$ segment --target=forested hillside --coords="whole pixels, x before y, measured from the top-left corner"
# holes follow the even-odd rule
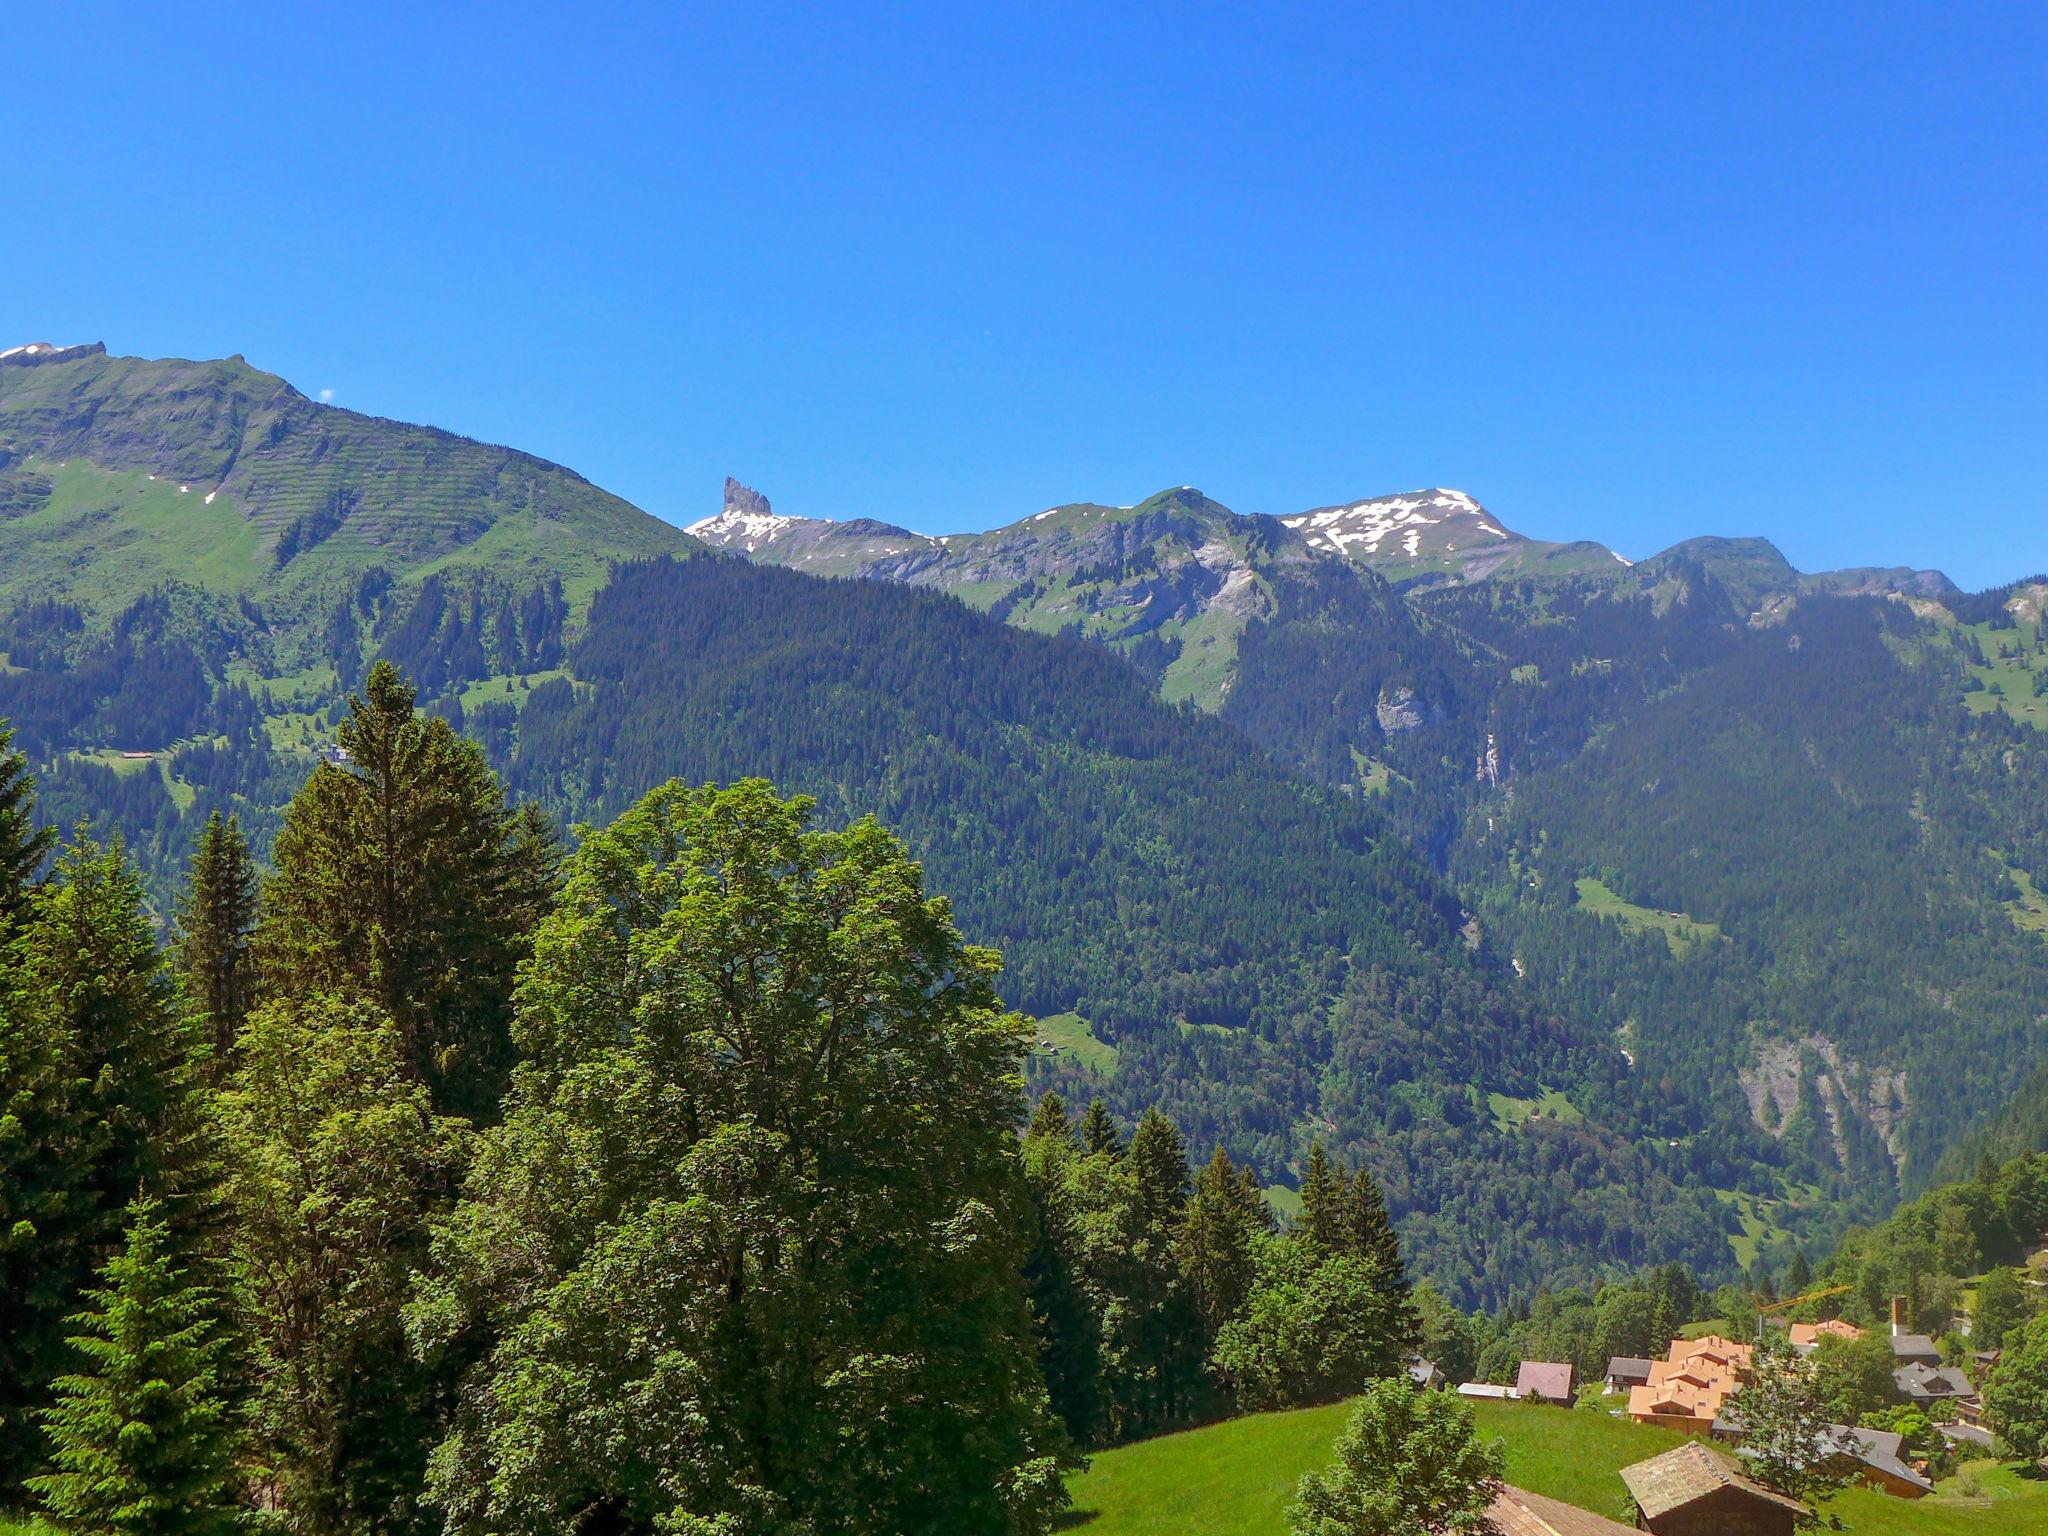
[[[1789,1255],[1925,1186],[1941,1161],[2040,1146],[2048,997],[2048,646],[2038,582],[1965,598],[1933,573],[1880,569],[1802,576],[1765,540],[1700,539],[1632,566],[1590,546],[1514,544],[1528,559],[1495,560],[1491,515],[1457,492],[1347,504],[1328,526],[1238,515],[1184,486],[1127,507],[1075,502],[970,538],[780,518],[738,485],[717,523],[806,569],[866,571],[878,581],[822,581],[729,558],[665,560],[700,546],[562,469],[511,451],[321,406],[240,361],[151,363],[84,350],[0,369],[0,708],[39,777],[44,824],[119,830],[162,921],[210,814],[232,811],[267,862],[289,797],[337,746],[348,694],[383,657],[553,818],[606,819],[667,776],[724,781],[765,772],[845,819],[873,810],[901,828],[978,938],[1004,947],[1006,998],[1044,1020],[1038,1076],[1137,1112],[1166,1106],[1198,1152],[1219,1141],[1286,1200],[1314,1135],[1375,1168],[1422,1268],[1475,1301],[1666,1258],[1714,1272]]]

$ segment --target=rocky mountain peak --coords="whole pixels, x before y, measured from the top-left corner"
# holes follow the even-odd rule
[[[724,482],[723,497],[723,513],[727,515],[738,514],[746,516],[767,517],[772,515],[770,500],[763,494],[743,484],[732,477],[727,475]]]

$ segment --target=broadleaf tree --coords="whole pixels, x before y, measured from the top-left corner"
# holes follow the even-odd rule
[[[752,780],[724,789],[663,786],[582,844],[521,979],[515,1030],[521,1055],[501,1123],[484,1133],[465,1198],[436,1240],[436,1277],[412,1313],[422,1352],[485,1350],[466,1377],[453,1429],[435,1453],[431,1489],[451,1535],[592,1529],[694,1532],[1038,1533],[1065,1501],[1066,1439],[1047,1402],[1019,1275],[1031,1229],[1015,1134],[1028,1027],[997,1002],[995,953],[966,945],[900,844],[870,820],[836,832],[810,826],[810,806]]]

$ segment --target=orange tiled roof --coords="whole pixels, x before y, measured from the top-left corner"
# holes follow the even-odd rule
[[[1651,1362],[1649,1383],[1630,1388],[1629,1415],[1641,1421],[1683,1420],[1691,1427],[1709,1428],[1727,1401],[1740,1389],[1740,1371],[1749,1364],[1754,1348],[1715,1335],[1697,1340],[1673,1340],[1668,1359]]]
[[[1796,1347],[1805,1348],[1817,1345],[1822,1338],[1831,1336],[1853,1341],[1863,1337],[1863,1329],[1835,1318],[1815,1324],[1793,1323],[1789,1330],[1790,1342]]]

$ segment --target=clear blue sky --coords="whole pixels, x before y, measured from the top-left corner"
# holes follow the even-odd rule
[[[877,516],[933,533],[996,525],[1062,499],[1128,500],[1187,481],[1240,510],[1273,512],[1435,483],[1466,488],[1528,534],[1596,537],[1637,556],[1692,533],[1768,533],[1800,564],[1931,563],[1976,586],[2048,566],[2048,23],[2042,6],[1239,7],[1204,19],[1181,7],[636,5],[559,9],[267,5],[10,7],[1,116],[0,341],[104,339],[117,353],[246,356],[313,394],[545,453],[677,522],[710,512],[727,471],[761,486],[785,512]]]

